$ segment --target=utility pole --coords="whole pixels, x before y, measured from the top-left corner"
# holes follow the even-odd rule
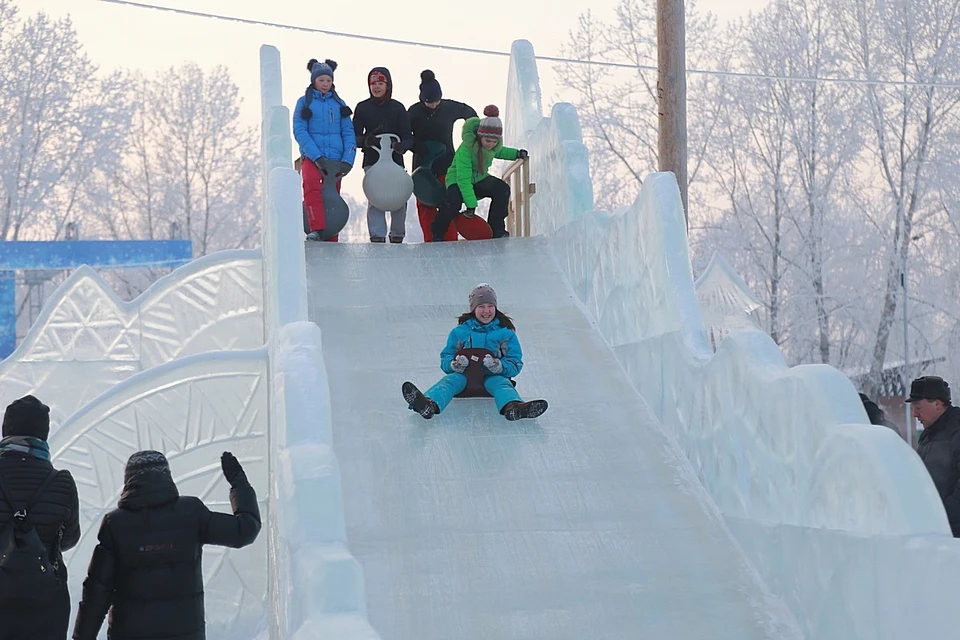
[[[689,228],[687,182],[687,154],[685,44],[685,23],[684,0],[657,0],[658,70],[659,132],[659,171],[669,171],[675,174],[680,190],[686,224]]]

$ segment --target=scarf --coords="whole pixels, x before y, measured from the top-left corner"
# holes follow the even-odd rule
[[[0,440],[0,454],[10,450],[18,453],[27,454],[39,459],[49,461],[51,460],[49,445],[47,442],[41,439],[29,436],[9,436]]]

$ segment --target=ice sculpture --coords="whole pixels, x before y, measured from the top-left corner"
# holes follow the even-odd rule
[[[95,397],[133,374],[182,356],[210,351],[254,348],[263,344],[261,255],[259,250],[235,250],[215,253],[193,261],[160,279],[132,301],[122,301],[92,268],[83,266],[75,270],[48,300],[38,318],[14,353],[0,363],[0,406],[4,406],[29,392],[45,399],[51,406],[52,430],[56,430],[61,422]]]
[[[835,369],[823,365],[788,368],[775,344],[762,332],[747,327],[729,334],[713,354],[694,290],[678,188],[672,174],[649,175],[635,204],[613,214],[593,210],[587,163],[573,106],[557,104],[545,119],[531,105],[538,80],[530,43],[518,42],[512,49],[506,129],[529,150],[538,193],[531,203],[534,230],[552,234],[556,255],[573,289],[660,420],[677,439],[732,530],[773,590],[788,602],[809,638],[885,639],[950,636],[954,623],[943,600],[912,599],[909,607],[902,606],[902,593],[951,593],[959,586],[960,544],[949,537],[945,514],[927,473],[914,453],[890,431],[868,425],[852,383]]]
[[[762,329],[752,313],[762,306],[746,284],[729,263],[718,253],[714,253],[709,263],[695,283],[695,289],[712,349],[716,350],[718,343],[732,332],[747,329]]]

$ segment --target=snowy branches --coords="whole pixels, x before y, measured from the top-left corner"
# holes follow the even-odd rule
[[[904,357],[900,344],[889,339],[898,329],[902,265],[908,262],[912,297],[911,326],[917,337],[910,360],[930,359],[960,342],[960,253],[960,189],[956,188],[960,153],[960,90],[923,84],[960,83],[960,5],[934,0],[773,0],[765,9],[723,31],[688,3],[688,64],[690,68],[739,71],[759,78],[689,75],[691,237],[702,265],[717,249],[730,259],[764,303],[764,325],[792,362],[825,362],[849,370],[870,370],[869,380],[879,381],[881,370]],[[656,170],[656,129],[655,72],[568,64],[557,66],[560,79],[579,111],[591,157],[598,206],[613,208],[634,198],[643,175]],[[609,23],[585,13],[564,52],[573,57],[645,66],[657,64],[653,6],[623,0]],[[851,78],[888,81],[892,84],[810,83],[809,78]]]

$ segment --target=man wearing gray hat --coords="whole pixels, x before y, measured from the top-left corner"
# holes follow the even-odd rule
[[[951,393],[948,383],[938,376],[925,376],[912,381],[908,403],[912,404],[912,415],[923,425],[924,429],[918,441],[917,451],[931,476],[943,502],[954,537],[960,537],[960,408],[951,405]]]

